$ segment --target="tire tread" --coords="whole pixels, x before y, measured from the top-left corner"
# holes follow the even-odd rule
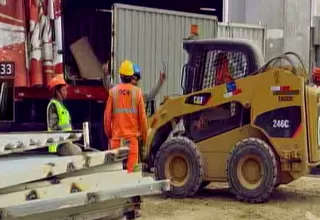
[[[235,190],[236,189],[232,186],[230,177],[228,174],[227,176],[227,180],[230,186],[231,192],[236,195],[237,199],[244,202],[251,203],[264,203],[268,201],[270,196],[275,188],[278,181],[279,175],[279,168],[277,158],[272,148],[264,141],[258,138],[247,138],[237,143],[236,145],[230,153],[230,155],[227,162],[227,174],[229,173],[229,167],[230,161],[233,157],[234,154],[237,153],[236,149],[247,146],[248,145],[254,145],[258,147],[263,147],[268,153],[272,159],[272,164],[274,172],[273,171],[272,182],[271,187],[265,192],[260,196],[257,198],[249,198],[245,197]]]
[[[159,180],[161,175],[158,168],[157,170],[157,168],[160,164],[161,160],[161,155],[164,155],[166,151],[176,145],[183,145],[187,148],[192,151],[193,155],[195,155],[195,159],[198,163],[199,164],[197,169],[199,170],[198,175],[197,177],[191,177],[192,179],[196,179],[196,182],[189,191],[181,195],[173,194],[173,193],[169,191],[168,194],[171,197],[176,198],[180,198],[190,197],[194,195],[198,190],[199,189],[203,179],[204,171],[204,166],[202,156],[196,145],[193,141],[186,137],[181,136],[177,136],[177,137],[172,138],[167,141],[163,144],[159,150],[156,155],[155,162],[155,176],[157,180]]]

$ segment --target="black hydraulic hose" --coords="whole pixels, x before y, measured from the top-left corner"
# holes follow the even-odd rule
[[[306,69],[304,64],[301,58],[297,53],[289,51],[290,52],[286,52],[285,55],[291,55],[296,57],[299,61],[301,65],[304,69]]]
[[[255,72],[249,75],[256,75],[263,72],[271,66],[271,64],[275,65],[277,63],[281,60],[285,60],[290,63],[290,64],[293,68],[292,72],[296,75],[297,73],[297,71],[295,67],[293,61],[292,63],[292,59],[285,54],[282,54],[282,55],[275,57],[270,60],[258,70]]]
[[[293,69],[292,68],[292,73],[295,75],[297,75],[297,70],[291,58],[286,55],[282,55],[280,58],[274,61],[272,61],[274,62],[269,64],[271,65],[272,63],[272,66],[274,66],[279,62],[282,60],[286,60],[291,65]]]

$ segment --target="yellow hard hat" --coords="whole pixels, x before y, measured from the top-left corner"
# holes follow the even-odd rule
[[[119,73],[124,76],[133,76],[134,72],[133,63],[129,60],[124,60],[121,64],[119,69]]]

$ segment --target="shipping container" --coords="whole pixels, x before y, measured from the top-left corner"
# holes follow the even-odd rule
[[[218,23],[217,18],[213,16],[157,9],[120,4],[115,4],[113,11],[113,28],[113,60],[112,65],[113,73],[116,73],[121,61],[125,59],[129,59],[139,64],[142,72],[141,88],[146,92],[150,91],[156,84],[159,78],[159,73],[164,63],[167,67],[167,79],[160,93],[156,98],[156,104],[159,105],[165,95],[179,95],[181,91],[180,82],[182,66],[185,64],[187,56],[182,47],[182,43],[183,39],[190,36],[190,31],[191,25],[198,25],[199,38],[212,38],[216,37]],[[115,81],[119,81],[119,77],[115,77]]]
[[[89,121],[92,132],[92,145],[101,149],[105,149],[108,143],[103,130],[103,114],[107,92],[103,85],[102,77],[92,78],[84,78],[79,65],[79,60],[75,56],[75,52],[82,51],[75,47],[75,43],[82,39],[82,43],[88,41],[90,45],[85,45],[87,49],[91,48],[95,55],[97,63],[101,65],[110,59],[113,51],[114,58],[113,63],[118,63],[126,57],[133,60],[141,65],[143,72],[142,88],[148,90],[157,81],[163,60],[168,68],[168,79],[162,91],[162,95],[171,95],[180,93],[180,82],[181,68],[186,58],[182,48],[182,39],[189,36],[190,24],[198,25],[201,37],[215,37],[217,30],[217,19],[213,16],[208,16],[121,5],[115,5],[114,11],[96,5],[97,1],[49,0],[17,0],[15,1],[1,1],[0,8],[0,23],[2,27],[2,38],[0,39],[1,61],[10,61],[15,68],[13,75],[15,86],[11,85],[12,95],[6,95],[7,99],[14,105],[14,110],[8,108],[8,102],[1,102],[2,93],[0,88],[0,112],[3,107],[14,116],[9,119],[2,119],[0,123],[0,131],[33,131],[46,129],[46,108],[52,94],[47,88],[48,81],[57,74],[64,74],[68,83],[68,99],[64,102],[72,116],[72,124],[75,129],[80,129],[83,121]],[[92,66],[87,60],[80,60],[81,64],[87,63]],[[113,37],[114,47],[111,41]],[[117,72],[115,67],[113,72]]]
[[[243,24],[233,23],[225,23],[219,22],[218,27],[218,37],[237,38],[250,40],[259,46],[265,56],[266,33],[266,28],[260,26]]]

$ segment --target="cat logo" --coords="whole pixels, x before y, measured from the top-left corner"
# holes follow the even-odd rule
[[[203,92],[205,93],[200,93],[189,96],[186,98],[185,103],[193,105],[206,105],[206,104],[209,100],[211,96],[211,93],[209,92]]]
[[[195,104],[202,105],[204,100],[205,99],[201,96],[194,96],[193,99],[193,103]]]

